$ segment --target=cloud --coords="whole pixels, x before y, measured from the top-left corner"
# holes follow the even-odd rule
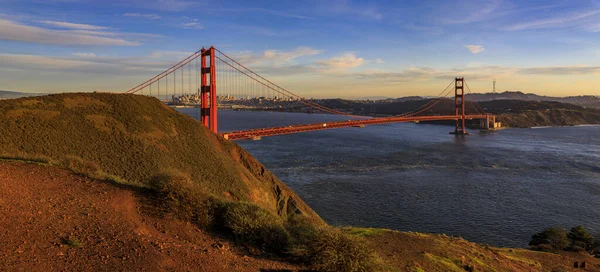
[[[284,51],[271,49],[265,51],[261,53],[255,53],[247,51],[230,54],[235,59],[245,65],[256,67],[269,66],[277,66],[288,65],[295,61],[295,60],[299,58],[317,55],[322,53],[322,50],[315,49],[311,47],[298,47],[290,51]]]
[[[358,67],[365,63],[365,59],[357,57],[354,53],[345,53],[343,55],[326,60],[316,61],[317,64],[326,68],[337,69],[342,69]]]
[[[185,58],[193,54],[193,52],[183,51],[154,51],[153,53],[152,51],[148,57],[152,59],[156,59],[167,58],[173,60],[180,60]]]
[[[482,52],[486,50],[485,49],[483,46],[479,45],[465,45],[465,49],[466,48],[473,54],[477,54]]]
[[[458,4],[454,2],[456,1],[449,2],[450,8],[453,10],[458,10],[459,18],[446,19],[442,23],[451,24],[464,24],[478,22],[486,20],[493,18],[495,13],[500,7],[502,3],[502,0],[481,0],[479,1],[459,1]],[[444,14],[447,14],[447,9],[444,9]]]
[[[97,56],[93,53],[84,53],[79,52],[71,54],[76,57],[89,58],[93,58]]]
[[[431,80],[429,79],[442,80],[451,79],[455,77],[460,76],[467,78],[469,80],[492,80],[496,77],[509,77],[517,73],[519,69],[514,67],[494,66],[478,66],[474,67],[466,67],[450,69],[443,69],[427,67],[410,67],[401,71],[377,71],[379,70],[350,73],[340,73],[336,75],[338,76],[346,78],[355,78],[363,80],[383,81],[392,82],[406,82],[422,80]]]
[[[193,22],[182,23],[179,25],[181,28],[188,29],[195,29],[200,30],[205,28],[197,22],[195,21],[191,21]]]
[[[108,36],[112,36],[117,35],[114,33],[109,33],[114,35],[103,35],[104,32],[95,32],[91,30],[84,29],[72,30],[57,30],[25,25],[12,21],[0,19],[0,40],[5,40],[37,43],[50,44],[75,45],[101,45],[124,46],[133,46],[140,45],[140,43],[136,41],[132,41]]]
[[[246,11],[254,11],[266,14],[275,15],[275,16],[291,18],[300,19],[310,19],[309,17],[292,13],[285,12],[267,9],[261,8],[247,8],[243,10]]]
[[[131,13],[124,13],[123,16],[126,17],[132,17],[148,19],[153,20],[161,19],[162,17],[158,15],[154,14],[149,14]]]
[[[48,20],[44,21],[38,21],[43,24],[60,28],[72,29],[89,30],[103,30],[108,28],[106,27],[98,26],[86,24],[80,24],[67,22],[57,21],[51,21]]]
[[[594,10],[590,11],[572,13],[566,16],[559,17],[532,21],[513,25],[503,28],[503,30],[512,31],[518,31],[522,30],[535,29],[556,27],[560,27],[571,26],[573,22],[575,22],[600,14],[600,10]]]
[[[145,74],[162,71],[176,62],[172,59],[161,61],[156,61],[145,56],[134,58],[108,57],[101,57],[91,53],[74,53],[72,57],[59,57],[19,54],[0,54],[0,68],[5,69],[20,70],[28,72],[35,71],[53,72],[58,74],[67,73],[87,73],[103,75],[128,75]]]
[[[382,59],[378,58],[375,60],[376,65],[377,64],[383,64],[384,62]]]
[[[596,74],[600,74],[600,66],[560,66],[556,67],[534,67],[521,69],[520,72],[521,74],[542,75],[579,75]]]
[[[296,49],[287,52],[283,51],[273,50],[268,50],[264,51],[263,55],[265,59],[286,62],[288,62],[300,57],[317,55],[322,53],[324,51],[319,50],[309,47],[297,47]]]
[[[382,14],[375,9],[373,8],[368,8],[359,13],[364,17],[376,20],[381,20],[384,18],[383,14]]]

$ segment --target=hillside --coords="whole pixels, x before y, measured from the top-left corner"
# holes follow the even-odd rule
[[[321,220],[300,198],[268,171],[250,155],[238,146],[211,133],[194,119],[178,113],[155,99],[141,96],[102,94],[61,94],[0,101],[0,144],[3,148],[0,155],[6,157],[23,157],[29,159],[38,159],[86,173],[118,177],[127,183],[148,186],[152,179],[164,175],[187,176],[196,183],[209,195],[255,203],[285,218],[290,214],[302,213],[315,221]]]
[[[553,96],[543,96],[531,93],[525,93],[517,91],[507,91],[499,93],[480,93],[468,94],[467,97],[471,100],[480,102],[484,101],[503,100],[512,100],[535,101],[551,101],[556,102],[567,103],[585,107],[596,108],[600,108],[600,96],[593,96],[589,95],[585,96],[551,97]]]
[[[375,229],[337,228],[326,225],[312,209],[249,154],[237,145],[211,133],[198,122],[165,106],[154,98],[135,95],[95,94],[63,94],[0,101],[0,240],[4,242],[0,250],[0,270],[62,270],[85,271],[93,270],[124,271],[139,269],[154,271],[170,270],[185,271],[301,271],[305,269],[325,271],[568,271],[574,261],[586,261],[590,268],[599,268],[599,262],[585,254],[571,253],[550,254],[520,249],[492,248],[452,237]]]
[[[497,115],[497,121],[502,122],[503,126],[524,128],[540,126],[567,126],[587,124],[600,124],[600,109],[588,108],[566,103],[546,101],[547,102],[533,101],[511,100],[497,100],[493,101],[480,102],[480,104],[486,111]]]

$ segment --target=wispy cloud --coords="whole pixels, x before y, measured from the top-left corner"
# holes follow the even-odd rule
[[[131,13],[124,13],[123,16],[126,17],[131,17],[148,19],[153,20],[161,19],[162,17],[156,14],[149,14]]]
[[[190,21],[179,24],[180,27],[186,29],[193,29],[200,30],[205,28],[203,26],[199,24],[197,19],[190,19],[188,20]]]
[[[473,54],[477,54],[482,52],[486,50],[483,46],[479,45],[465,45],[465,49],[466,48]]]
[[[561,16],[557,17],[538,20],[511,25],[504,28],[502,30],[512,31],[516,31],[532,29],[536,29],[558,27],[572,26],[572,23],[584,20],[600,14],[600,10],[594,10],[590,11],[586,11],[574,13],[565,16]]]
[[[293,13],[286,12],[268,9],[262,8],[246,8],[242,10],[245,11],[252,11],[267,14],[283,17],[299,19],[310,19],[310,17],[297,14]]]
[[[72,73],[76,74],[87,73],[103,75],[144,74],[163,70],[173,64],[173,59],[157,61],[147,56],[132,58],[111,57],[97,56],[92,53],[75,53],[70,57],[57,57],[37,55],[19,54],[0,54],[0,68],[27,71],[38,71],[38,70],[55,72],[59,74],[64,73]]]
[[[320,54],[324,51],[319,50],[309,47],[298,47],[292,51],[288,51],[268,50],[264,51],[263,57],[268,60],[273,60],[279,62],[289,62],[295,59],[306,56],[312,56]]]
[[[97,34],[86,34],[75,32],[73,31],[90,31],[88,30],[57,30],[25,25],[17,22],[0,19],[0,40],[6,40],[50,44],[77,45],[96,45],[131,46],[141,45],[138,41],[133,41]]]
[[[61,21],[54,21],[46,20],[44,21],[38,21],[41,23],[46,25],[53,26],[59,28],[71,29],[90,30],[103,30],[108,28],[106,27],[93,25],[73,23]]]
[[[522,74],[545,75],[581,75],[596,74],[600,74],[600,66],[560,66],[556,67],[534,67],[521,69],[520,72]]]
[[[344,69],[357,67],[361,66],[365,63],[365,59],[357,56],[353,53],[345,53],[345,54],[325,60],[317,61],[316,63],[321,66],[326,68],[333,69]]]
[[[493,18],[493,14],[500,8],[503,2],[502,0],[485,0],[481,1],[462,1],[457,4],[455,1],[449,2],[451,6],[450,8],[460,12],[454,13],[460,15],[460,17],[455,17],[448,19],[443,20],[443,23],[450,24],[464,24],[478,22],[486,20]],[[443,10],[447,11],[446,9]]]
[[[71,54],[76,57],[87,58],[93,58],[97,56],[93,53],[86,53],[79,52]]]

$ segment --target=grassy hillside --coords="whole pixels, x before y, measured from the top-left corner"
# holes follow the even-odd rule
[[[585,124],[600,124],[600,110],[592,108],[585,108],[581,106],[565,103],[548,101],[497,100],[493,101],[480,102],[481,106],[486,109],[486,111],[498,115],[497,121],[502,122],[504,126],[525,128],[539,126],[567,126]]]
[[[148,187],[153,178],[168,175],[183,176],[195,182],[206,194],[222,198],[251,202],[276,213],[285,219],[291,214],[302,213],[315,222],[320,221],[319,217],[294,193],[267,170],[249,154],[238,146],[211,133],[197,121],[173,110],[153,98],[134,95],[126,95],[78,93],[74,94],[58,94],[39,97],[0,101],[0,157],[20,157],[32,160],[40,160],[63,166],[83,173],[108,177],[129,183]]]

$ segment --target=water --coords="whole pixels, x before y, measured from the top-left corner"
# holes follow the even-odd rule
[[[559,225],[569,228],[578,225],[583,225],[595,233],[600,230],[600,126],[529,129],[507,129],[491,133],[475,131],[468,137],[457,137],[447,134],[453,128],[445,126],[405,123],[320,131],[264,138],[260,141],[237,141],[240,145],[251,153],[305,200],[329,224],[387,228],[400,230],[456,235],[472,241],[499,246],[526,247],[532,234],[550,226]],[[220,111],[220,130],[225,131],[256,126],[265,121],[278,125],[278,114],[265,112],[242,112]],[[287,113],[285,119],[343,120],[345,117]]]

